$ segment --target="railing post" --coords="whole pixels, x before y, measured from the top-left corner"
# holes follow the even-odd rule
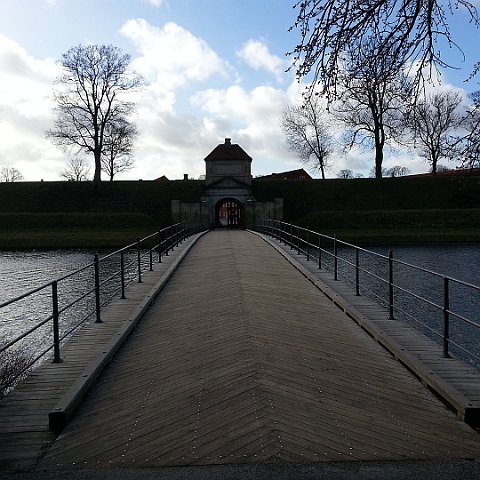
[[[58,285],[57,281],[52,281],[52,307],[53,327],[54,349],[54,356],[53,363],[61,363],[62,361],[60,354],[60,346],[59,323],[59,317],[58,294]]]
[[[360,269],[359,266],[359,250],[357,247],[355,250],[356,253],[355,258],[355,276],[356,292],[356,296],[360,296],[359,274]]]
[[[292,251],[294,249],[293,240],[293,226],[294,225],[290,224],[290,247]]]
[[[153,271],[153,248],[149,248],[149,271]]]
[[[96,319],[95,323],[102,323],[101,316],[101,312],[100,289],[100,278],[99,259],[98,254],[94,254],[94,265],[95,287],[95,303],[96,315]]]
[[[162,259],[161,242],[161,231],[159,230],[157,234],[157,240],[158,258],[158,263],[162,263]]]
[[[389,289],[389,319],[394,319],[394,295],[393,272],[393,251],[390,250],[389,253],[388,257],[389,267],[389,277],[388,281]]]
[[[177,223],[175,230],[175,246],[178,247],[179,245],[179,240],[178,242],[179,234],[179,227]]]
[[[141,256],[140,241],[141,240],[137,239],[137,261],[138,279],[138,283],[142,283],[142,279],[141,260]]]
[[[334,235],[334,280],[337,281],[338,281],[338,252],[337,237],[338,236]]]
[[[297,252],[299,256],[300,254],[300,227],[297,226]]]
[[[180,237],[179,235],[180,240],[179,244],[183,243],[183,242],[185,238],[185,229],[186,221],[182,222],[179,228],[180,230]]]
[[[321,236],[322,235],[318,234],[318,268],[321,269],[322,269],[322,257],[321,240]]]
[[[444,298],[443,315],[444,319],[443,332],[443,358],[451,358],[449,351],[449,310],[450,306],[449,297],[449,278],[444,276]]]
[[[121,274],[121,299],[125,299],[126,298],[125,293],[125,267],[124,254],[124,250],[122,249],[120,253]]]
[[[311,260],[310,259],[310,233],[308,229],[307,231],[307,261]]]

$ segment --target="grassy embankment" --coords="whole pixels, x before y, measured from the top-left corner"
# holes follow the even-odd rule
[[[253,190],[255,197],[259,201],[282,197],[285,203],[285,219],[328,235],[336,234],[341,239],[362,244],[397,243],[480,242],[480,177],[452,177],[424,178],[334,180],[301,182],[254,180]],[[170,211],[171,200],[198,201],[203,192],[204,184],[200,181],[177,181],[171,182],[133,181],[105,183],[96,190],[91,183],[47,182],[0,183],[0,245],[1,249],[88,247],[94,248],[123,246],[172,222]]]
[[[107,248],[124,246],[171,223],[170,205],[173,198],[191,202],[197,200],[203,192],[203,183],[193,181],[183,181],[162,183],[137,181],[105,183],[98,188],[87,182],[46,182],[0,183],[0,249],[60,248]]]
[[[336,235],[343,240],[362,245],[385,244],[444,243],[480,243],[480,177],[470,176],[466,177],[412,177],[376,179],[333,180],[306,182],[258,182],[254,187],[256,197],[260,200],[283,196],[285,203],[285,217],[294,223],[328,235]]]

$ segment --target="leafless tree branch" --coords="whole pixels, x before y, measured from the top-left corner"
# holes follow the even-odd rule
[[[53,129],[47,131],[47,136],[55,143],[66,149],[74,148],[78,151],[93,155],[95,168],[94,183],[101,181],[101,160],[105,147],[106,129],[128,115],[133,107],[132,103],[125,99],[124,93],[134,90],[142,85],[143,79],[130,69],[130,56],[122,53],[118,48],[111,45],[106,46],[90,45],[85,46],[79,45],[72,48],[62,56],[60,63],[64,71],[57,81],[60,87],[54,94],[57,116]]]

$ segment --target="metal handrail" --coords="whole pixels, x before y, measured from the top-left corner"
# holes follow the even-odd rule
[[[52,313],[47,318],[43,319],[27,330],[0,347],[0,354],[18,346],[20,342],[30,336],[40,328],[52,321],[53,343],[46,346],[39,354],[34,356],[22,370],[10,381],[11,385],[49,352],[54,350],[53,362],[58,363],[62,361],[60,348],[62,343],[77,329],[95,314],[97,322],[101,322],[101,308],[121,291],[120,299],[126,298],[125,291],[127,285],[126,276],[130,275],[140,283],[145,266],[145,259],[148,255],[148,268],[153,271],[153,252],[157,254],[157,263],[162,263],[162,256],[167,256],[169,252],[190,236],[205,229],[200,223],[183,221],[161,229],[122,248],[101,257],[95,254],[94,261],[76,270],[21,294],[0,304],[0,311],[4,308],[15,304],[47,289],[51,289],[51,301]],[[66,305],[59,306],[59,300],[58,285],[66,280],[71,279],[93,267],[94,273],[93,278],[83,291]],[[95,296],[94,308],[73,325],[68,327],[66,331],[60,334],[60,317],[64,317],[67,311],[75,305],[93,295]],[[115,259],[120,256],[120,268],[102,278],[99,266]],[[119,279],[120,286],[113,288],[113,294],[102,293],[102,288]],[[125,262],[125,254],[135,249],[135,258],[130,262]],[[103,295],[108,297],[103,303],[100,299]]]
[[[453,283],[476,292],[480,292],[480,286],[476,285],[400,260],[395,259],[391,250],[387,256],[344,241],[339,240],[336,236],[322,234],[309,229],[283,221],[271,219],[266,219],[261,223],[256,225],[257,230],[273,237],[303,255],[318,262],[318,269],[333,269],[334,281],[341,274],[355,285],[356,296],[366,291],[378,301],[385,302],[389,308],[389,319],[395,319],[395,315],[400,313],[412,319],[423,328],[442,340],[444,358],[450,358],[450,349],[451,345],[467,355],[471,359],[480,360],[480,355],[459,344],[459,340],[454,341],[450,337],[451,318],[455,318],[463,324],[467,324],[480,330],[480,322],[466,317],[459,312],[452,309],[452,293],[450,287]],[[431,276],[444,282],[441,293],[442,302],[429,299],[419,293],[403,287],[394,281],[394,274],[399,266],[407,267]],[[433,308],[442,314],[442,328],[438,329],[420,320],[418,315],[413,315],[405,311],[397,302],[395,297],[399,294]],[[359,252],[370,255],[386,264],[386,276],[382,276],[378,273],[371,270],[368,265],[360,265]],[[362,284],[360,280],[360,272],[367,277],[375,280],[386,287],[384,298],[372,291],[366,281]],[[339,263],[355,270],[354,280],[339,270]],[[355,252],[354,261],[346,257],[346,253],[349,249]],[[322,259],[326,257],[333,259],[333,265],[329,265]],[[346,250],[344,254],[337,253],[339,245]],[[326,243],[330,243],[330,250],[325,248]]]

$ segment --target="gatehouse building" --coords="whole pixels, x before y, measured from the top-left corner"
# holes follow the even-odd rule
[[[240,229],[253,226],[257,220],[264,218],[283,219],[283,199],[278,198],[265,202],[257,202],[252,193],[252,176],[251,171],[252,157],[237,144],[232,144],[231,139],[226,138],[224,143],[216,146],[205,158],[205,192],[199,202],[182,202],[178,200],[172,200],[172,218],[177,221],[201,219],[202,223],[209,228],[231,228]]]

